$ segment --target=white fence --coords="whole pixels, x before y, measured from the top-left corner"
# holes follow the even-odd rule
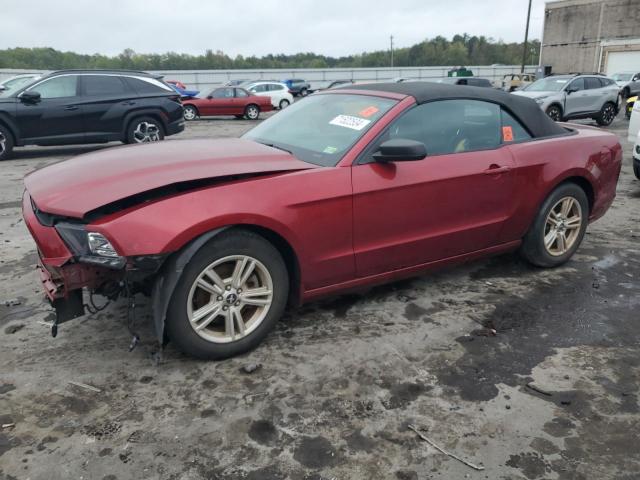
[[[250,79],[280,80],[287,78],[301,78],[310,82],[313,89],[326,87],[329,83],[335,80],[353,80],[359,82],[378,82],[387,81],[399,77],[421,80],[433,79],[447,76],[447,72],[455,67],[449,66],[430,67],[369,68],[334,68],[312,69],[274,69],[244,70],[177,70],[149,71],[152,73],[164,76],[166,80],[178,80],[186,84],[190,89],[205,90],[225,83],[230,80]],[[495,83],[507,74],[520,72],[520,66],[514,65],[493,65],[491,66],[471,66],[465,67],[473,71],[474,76],[486,78]],[[44,71],[36,70],[0,69],[0,81],[15,75],[27,73],[47,73]],[[537,66],[529,65],[524,70],[529,73],[534,73]]]

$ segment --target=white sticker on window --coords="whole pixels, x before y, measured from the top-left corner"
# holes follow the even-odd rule
[[[348,128],[359,131],[366,127],[372,121],[349,115],[339,115],[332,119],[329,124],[343,127]]]

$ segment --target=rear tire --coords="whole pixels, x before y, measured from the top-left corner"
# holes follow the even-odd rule
[[[212,239],[197,252],[186,266],[173,293],[167,313],[166,329],[169,339],[185,354],[207,360],[228,358],[252,350],[268,335],[285,310],[289,289],[289,279],[285,262],[276,248],[264,238],[250,231],[237,229],[224,232]],[[236,268],[238,268],[238,282],[234,283]],[[214,269],[214,277],[206,274]]]
[[[126,137],[126,143],[132,144],[145,143],[150,143],[164,140],[164,128],[160,121],[152,117],[145,116],[135,118],[131,121],[128,127]]]
[[[608,126],[612,123],[616,116],[616,106],[610,102],[606,102],[603,106],[599,115],[595,119],[599,126]]]
[[[589,211],[589,203],[585,191],[575,183],[565,183],[556,188],[543,203],[530,229],[524,237],[520,252],[523,257],[535,266],[548,268],[558,266],[568,261],[573,255],[579,246],[583,238],[587,227]],[[571,208],[565,213],[564,207],[570,204]]]
[[[303,88],[300,90],[300,94],[302,97],[306,97],[308,94],[308,90],[307,88]]]
[[[253,104],[249,104],[245,109],[245,117],[250,120],[257,120],[259,117],[260,113],[260,109],[257,105]]]
[[[562,109],[557,105],[551,105],[551,106],[547,108],[546,113],[551,119],[557,122],[562,121]]]
[[[13,136],[9,130],[4,125],[0,124],[0,161],[8,159],[12,156],[13,150],[14,145]]]
[[[199,116],[198,111],[193,105],[185,105],[184,108],[184,116],[185,120],[190,121],[194,120]]]
[[[279,107],[281,110],[289,106],[290,104],[290,102],[286,99],[282,99],[279,103]]]

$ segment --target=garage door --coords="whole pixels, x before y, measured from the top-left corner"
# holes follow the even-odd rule
[[[638,51],[616,52],[610,52],[607,56],[607,61],[606,72],[608,76],[618,72],[633,71],[640,72],[640,50]]]

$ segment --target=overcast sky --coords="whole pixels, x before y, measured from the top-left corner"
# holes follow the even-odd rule
[[[220,0],[0,0],[0,49],[15,47],[47,47],[84,53],[118,54],[127,47],[142,53],[174,52],[200,54],[207,49],[221,50],[232,56],[306,52],[337,56],[388,48],[391,33],[396,47],[404,47],[438,35],[449,37],[466,32],[472,35],[483,35],[508,42],[523,40],[528,0],[248,0],[242,1]],[[530,38],[541,38],[544,13],[544,0],[533,0]]]

